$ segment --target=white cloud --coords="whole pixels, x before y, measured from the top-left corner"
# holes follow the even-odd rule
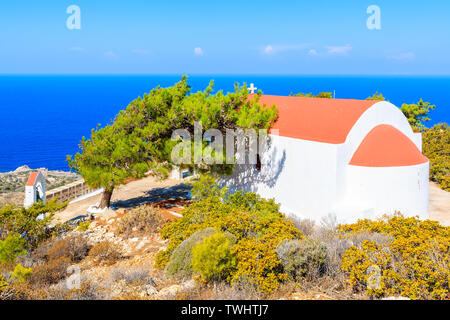
[[[308,51],[308,55],[313,56],[317,56],[318,54],[318,53],[315,49],[311,49]]]
[[[267,45],[264,49],[264,53],[266,54],[270,54],[273,53],[274,50],[272,46],[271,45]]]
[[[409,62],[414,60],[415,58],[415,54],[412,52],[405,52],[403,53],[395,54],[387,57],[389,58],[387,59],[401,62]]]
[[[144,49],[136,49],[132,50],[132,53],[139,55],[148,55],[149,53],[149,51]]]
[[[331,54],[345,55],[349,53],[352,49],[352,46],[348,45],[344,45],[346,46],[327,46],[328,53]]]
[[[202,56],[204,53],[202,48],[198,47],[194,48],[194,54],[198,56]]]
[[[69,48],[69,51],[79,52],[83,52],[84,50],[84,49],[78,46],[74,46],[74,47]]]
[[[104,54],[105,57],[110,58],[116,58],[117,56],[117,54],[110,50],[108,52],[107,50]]]
[[[301,51],[305,50],[312,45],[308,44],[304,43],[306,44],[285,45],[268,45],[263,49],[263,53],[268,55],[282,52],[291,51]]]

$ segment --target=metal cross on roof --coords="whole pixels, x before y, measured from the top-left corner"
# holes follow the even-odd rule
[[[253,83],[251,83],[249,88],[248,89],[252,95],[254,92],[255,91],[257,90],[256,86],[255,88]]]

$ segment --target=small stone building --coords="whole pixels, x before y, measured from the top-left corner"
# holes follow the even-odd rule
[[[36,171],[31,173],[25,187],[25,193],[24,208],[28,208],[36,202],[41,201],[45,204],[46,200],[46,189],[45,178],[40,171]]]

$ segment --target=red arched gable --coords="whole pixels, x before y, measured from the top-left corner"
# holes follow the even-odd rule
[[[371,167],[391,167],[416,165],[428,162],[428,159],[424,156],[413,142],[405,135],[391,125],[378,125],[369,132],[356,151],[349,163],[349,165]]]

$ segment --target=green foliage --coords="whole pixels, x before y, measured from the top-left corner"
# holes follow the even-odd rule
[[[227,192],[227,188],[219,188],[217,184],[217,178],[213,177],[212,175],[202,174],[199,178],[194,180],[192,184],[191,197],[194,200],[199,201],[205,199],[209,197],[217,197],[224,198]]]
[[[435,105],[431,105],[429,102],[425,102],[421,99],[417,104],[408,104],[404,103],[401,107],[401,110],[404,114],[413,128],[419,129],[424,127],[423,121],[424,122],[431,120],[428,116],[428,113],[435,108]]]
[[[53,217],[52,213],[62,209],[68,204],[66,203],[61,203],[53,200],[44,205],[40,202],[33,204],[30,208],[26,209],[24,207],[14,206],[7,206],[0,208],[0,239],[5,237],[10,233],[17,233],[23,235],[30,247],[35,247],[40,242],[50,237],[51,233],[47,227],[48,223]],[[46,218],[39,220],[36,218],[41,214],[46,214]]]
[[[333,98],[332,92],[320,92],[319,94],[315,95],[314,95],[311,93],[304,93],[290,94],[291,96],[300,97],[304,97],[321,98],[326,98],[330,99]]]
[[[381,101],[385,101],[385,97],[381,94],[383,93],[378,93],[378,91],[376,91],[373,96],[371,96],[365,99],[368,100]]]
[[[192,266],[192,249],[204,239],[212,235],[216,232],[213,228],[207,228],[198,230],[185,240],[178,245],[171,255],[165,270],[168,275],[173,276],[184,277],[191,276],[193,271]]]
[[[279,281],[286,279],[286,275],[282,273],[281,261],[277,258],[275,250],[282,241],[301,238],[302,236],[292,223],[286,220],[283,214],[279,212],[279,206],[272,200],[266,200],[254,193],[237,192],[224,198],[218,195],[214,195],[195,202],[183,211],[183,217],[171,222],[164,227],[161,232],[162,238],[170,240],[167,249],[158,253],[156,257],[156,266],[162,268],[166,266],[173,252],[187,239],[197,231],[208,228],[212,228],[217,232],[231,233],[236,239],[236,244],[232,248],[232,254],[236,256],[237,262],[237,268],[231,275],[231,282],[236,283],[246,280],[257,286],[263,291],[267,293],[277,288]],[[197,192],[194,187],[193,193]]]
[[[11,273],[11,278],[16,281],[23,282],[27,282],[30,277],[32,273],[32,268],[26,268],[21,265],[22,264],[17,264],[13,271]]]
[[[306,238],[302,240],[292,240],[283,242],[277,249],[277,255],[282,262],[285,273],[288,273],[293,280],[298,280],[302,277],[308,276],[311,278],[319,276],[323,274],[325,269],[325,265],[327,260],[327,249],[324,244],[316,240]]]
[[[258,104],[259,98],[249,100],[246,86],[240,87],[236,84],[235,92],[224,95],[222,91],[212,94],[213,88],[213,82],[203,91],[190,94],[190,87],[187,83],[187,77],[183,76],[180,82],[169,88],[154,88],[150,93],[136,99],[117,115],[114,122],[102,128],[92,130],[90,139],[83,138],[80,145],[80,152],[72,157],[68,156],[69,165],[81,174],[90,187],[104,187],[109,196],[116,186],[125,183],[127,179],[143,177],[146,172],[150,170],[155,174],[163,178],[167,177],[172,166],[171,159],[171,150],[178,142],[171,139],[174,129],[186,129],[193,134],[194,122],[201,121],[203,130],[215,128],[225,132],[226,129],[243,128],[269,128],[277,116],[276,106],[262,107]],[[211,171],[229,170],[228,165],[220,165],[202,166],[198,165],[198,170]],[[104,205],[109,205],[108,198]]]
[[[88,230],[90,226],[90,221],[85,221],[80,223],[79,224],[77,230],[77,231],[82,232],[84,232]]]
[[[450,191],[450,128],[448,124],[438,124],[429,129],[424,129],[422,132],[422,152],[430,160],[430,180],[437,182],[443,190]]]
[[[14,262],[17,257],[25,255],[27,253],[26,249],[25,251],[26,243],[25,239],[21,238],[19,234],[15,233],[11,233],[2,241],[0,241],[0,263],[5,264]]]
[[[223,280],[229,278],[232,272],[236,267],[236,258],[232,253],[232,247],[235,241],[234,236],[220,232],[205,238],[192,249],[192,269],[201,275],[203,281],[218,280]]]

